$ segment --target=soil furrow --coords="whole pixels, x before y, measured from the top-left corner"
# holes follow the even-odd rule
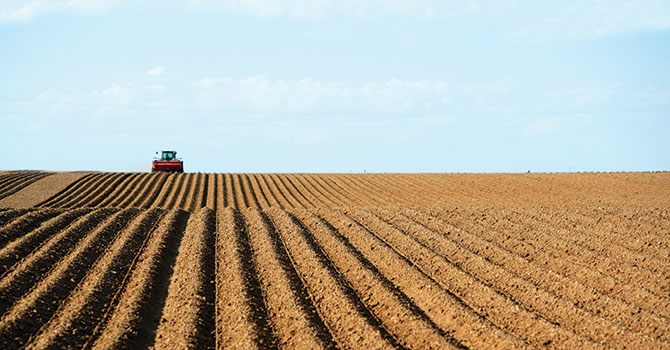
[[[461,255],[471,253],[480,256],[488,262],[508,271],[515,276],[526,280],[536,287],[542,289],[557,298],[564,299],[569,307],[578,307],[584,309],[596,318],[600,317],[611,320],[622,326],[647,334],[652,337],[659,337],[670,333],[668,320],[633,306],[619,299],[612,298],[596,290],[555,272],[515,254],[470,232],[448,224],[433,216],[416,211],[404,210],[408,215],[386,212],[385,218],[404,230],[409,230],[410,234],[438,251],[450,251],[447,247],[457,250],[456,254]],[[467,230],[477,230],[477,227],[469,226]],[[471,264],[460,263],[461,266],[471,267]],[[441,253],[445,256],[454,257],[449,253]],[[487,266],[487,270],[496,270]],[[453,241],[454,245],[448,242]]]
[[[181,199],[183,195],[185,188],[185,183],[191,174],[179,173],[181,174],[175,174],[176,178],[177,176],[176,182],[171,184],[172,190],[170,194],[166,199],[164,208],[171,210],[178,210],[177,204]]]
[[[648,246],[645,244],[630,247],[629,240],[621,239],[616,240],[617,236],[610,231],[604,234],[597,230],[583,227],[574,222],[566,224],[564,220],[565,216],[557,217],[550,215],[547,210],[540,211],[535,216],[530,213],[523,213],[515,209],[516,214],[526,218],[530,215],[532,220],[546,231],[549,228],[559,234],[561,238],[566,239],[572,245],[577,245],[594,252],[598,255],[612,257],[618,260],[624,260],[635,267],[643,268],[651,272],[656,275],[663,275],[670,285],[670,262],[663,258],[659,258],[652,254],[638,251],[640,247]],[[665,250],[665,254],[670,254],[670,250]]]
[[[134,257],[138,254],[146,236],[150,235],[162,214],[162,210],[155,209],[143,211],[128,224],[111,244],[104,254],[92,267],[82,281],[68,298],[62,302],[55,314],[48,322],[44,323],[37,334],[27,346],[32,349],[81,348],[103,317],[105,308],[111,301],[115,293],[120,287]]]
[[[262,198],[255,190],[252,183],[250,182],[248,174],[241,174],[240,179],[243,187],[243,191],[245,192],[249,202],[250,207],[257,208],[261,208],[261,202]]]
[[[9,224],[0,228],[0,250],[8,244],[17,239],[29,233],[38,227],[44,222],[54,217],[63,212],[63,210],[46,208],[29,212],[14,220]]]
[[[214,278],[214,233],[216,226],[214,212],[208,208],[202,208],[189,219],[178,253],[170,283],[161,320],[156,332],[155,349],[214,348]]]
[[[42,202],[35,205],[37,207],[49,207],[67,197],[73,193],[75,193],[86,186],[91,182],[101,175],[99,174],[92,174],[92,173],[84,176],[68,185],[62,190],[51,197]]]
[[[130,207],[151,208],[156,207],[154,202],[155,202],[165,186],[166,182],[170,178],[170,174],[159,173],[161,174],[150,174],[148,175],[152,180],[146,189],[142,191],[143,192],[133,199],[131,203],[126,206]]]
[[[232,180],[231,184],[234,190],[235,195],[236,199],[237,209],[241,209],[250,207],[249,200],[247,197],[247,191],[245,191],[241,182],[241,175],[236,173],[237,174],[232,174]]]
[[[21,208],[17,209],[7,208],[2,208],[2,211],[0,213],[0,229],[3,229],[5,225],[9,223],[13,220],[35,210],[34,208]]]
[[[147,208],[163,208],[166,201],[170,193],[174,190],[175,184],[178,174],[165,174],[165,180],[161,186],[156,186],[157,193],[154,200],[150,201],[147,197],[138,207]]]
[[[266,209],[276,205],[276,199],[273,198],[273,203],[268,199],[268,195],[261,185],[258,179],[258,174],[249,174],[249,180],[254,190],[258,195],[261,206],[262,209]]]
[[[51,173],[37,173],[29,175],[27,178],[18,181],[11,186],[6,187],[0,191],[0,199],[7,197],[17,192],[35,182],[47,176],[51,175]]]
[[[184,210],[188,202],[193,200],[194,182],[194,178],[198,175],[194,173],[187,174],[182,174],[183,177],[187,177],[185,178],[184,183],[179,192],[175,202],[174,201],[174,206],[170,207],[173,209],[180,209]]]
[[[358,213],[356,217],[365,220],[366,225],[374,225],[376,234],[384,233],[386,240],[404,248],[402,250],[417,256],[418,261],[422,261],[425,271],[431,271],[431,275],[438,276],[452,270],[438,280],[457,293],[471,305],[476,305],[486,312],[494,323],[499,324],[521,338],[530,337],[526,340],[538,346],[549,342],[552,347],[563,348],[580,348],[593,347],[585,339],[609,345],[624,343],[640,347],[663,347],[662,343],[656,342],[649,337],[629,331],[624,327],[578,308],[573,304],[543,290],[521,278],[491,263],[480,256],[450,241],[439,239],[439,235],[412,225],[403,219],[404,233],[397,228],[384,229],[381,221],[375,217]]]
[[[328,192],[319,184],[315,182],[311,179],[312,174],[302,174],[304,175],[297,176],[297,180],[305,187],[309,189],[311,188],[312,193],[316,193],[316,195],[322,202],[326,201],[329,203],[328,207],[338,207],[343,205],[342,200]]]
[[[385,328],[382,323],[367,307],[352,287],[342,276],[332,264],[330,260],[316,242],[313,236],[303,224],[296,218],[280,209],[275,208],[269,211],[270,216],[287,248],[288,253],[317,310],[339,347],[346,349],[379,349],[402,348],[395,337]]]
[[[126,209],[113,215],[97,228],[88,234],[78,243],[69,254],[63,256],[59,262],[53,266],[48,274],[5,313],[0,321],[0,344],[5,348],[14,348],[25,345],[32,335],[39,330],[40,326],[50,318],[60,305],[61,301],[67,297],[87,272],[92,264],[98,259],[109,243],[138,212],[136,209]]]
[[[104,173],[97,177],[92,181],[87,183],[84,188],[83,188],[78,191],[74,192],[69,196],[62,198],[63,199],[52,206],[65,207],[72,207],[76,204],[86,200],[98,194],[101,188],[103,188],[117,177],[118,173]]]
[[[142,182],[146,174],[137,173],[133,173],[121,184],[112,192],[95,206],[102,207],[117,207],[122,200],[129,198],[134,189]]]
[[[283,194],[284,193],[279,192],[276,186],[271,185],[267,178],[267,174],[258,174],[258,175],[265,191],[270,194],[274,201],[278,207],[284,208],[288,206],[291,207],[290,203],[287,199]]]
[[[127,175],[120,183],[114,184],[112,188],[107,193],[102,195],[93,201],[87,204],[87,206],[96,207],[100,207],[113,206],[109,204],[116,199],[128,194],[125,193],[128,188],[140,175],[139,173],[133,173]]]
[[[200,178],[201,174],[197,173],[193,174],[189,174],[190,176],[188,184],[183,196],[180,202],[179,208],[186,211],[192,212],[195,207],[199,201],[198,197],[198,191],[200,187]]]
[[[221,207],[217,215],[216,268],[216,345],[217,349],[237,348],[244,349],[271,349],[277,347],[277,340],[268,322],[268,315],[258,277],[255,269],[247,232],[242,216],[238,211],[230,207]]]
[[[202,186],[199,186],[198,192],[198,196],[199,202],[196,202],[194,209],[199,209],[207,206],[209,200],[208,200],[210,180],[211,176],[208,174],[200,174]],[[210,209],[214,210],[215,208],[213,205]]]
[[[219,205],[217,201],[218,194],[219,188],[218,190],[217,174],[207,174],[207,190],[205,191],[206,195],[206,199],[202,205],[211,209],[216,212],[218,208],[216,207]]]
[[[237,209],[240,208],[240,204],[237,199],[236,194],[236,189],[234,188],[233,179],[234,174],[226,173],[224,182],[226,191],[226,201],[227,205]]]
[[[146,189],[149,182],[153,177],[149,174],[141,174],[139,178],[135,181],[125,194],[116,198],[109,206],[123,208],[130,207],[130,203],[136,200],[142,191]]]
[[[310,230],[318,244],[332,261],[333,265],[340,271],[365,302],[368,307],[390,332],[396,337],[403,346],[415,348],[455,348],[463,346],[451,334],[441,329],[411,300],[369,260],[351,244],[347,237],[341,232],[345,229],[352,230],[351,226],[340,227],[338,218],[332,218],[333,212],[319,213],[324,219],[307,212],[299,210],[291,210]],[[438,308],[444,308],[443,304]]]
[[[0,276],[4,276],[16,264],[38,248],[45,241],[58,232],[64,229],[81,216],[89,213],[92,209],[85,208],[83,209],[75,209],[67,211],[45,222],[38,228],[33,230],[10,243],[0,250]]]
[[[462,215],[455,211],[448,214],[444,212],[432,210],[430,213],[440,219],[445,220],[457,226],[469,227],[473,225],[487,228],[473,231],[488,241],[496,244],[528,260],[566,277],[595,289],[613,298],[619,298],[632,305],[666,317],[670,317],[670,302],[636,286],[624,283],[610,276],[603,274],[588,267],[549,253],[541,247],[536,246],[533,235],[525,234],[515,237],[511,235],[521,228],[505,220],[491,221],[481,220],[481,213],[467,220],[465,212]]]
[[[149,239],[138,260],[136,265],[122,291],[116,296],[116,300],[112,302],[113,308],[108,311],[108,315],[92,334],[83,348],[91,347],[95,349],[122,348],[142,348],[153,347],[156,329],[160,321],[167,295],[170,278],[189,215],[187,211],[171,210],[162,218],[156,231]]]
[[[217,197],[215,203],[216,201],[217,206],[216,208],[218,213],[220,209],[225,207],[229,205],[228,204],[226,197],[226,187],[223,174],[216,174],[216,186],[217,190],[216,195]]]
[[[196,202],[198,201],[198,187],[200,187],[200,176],[199,172],[194,174],[189,174],[187,175],[189,178],[185,188],[184,189],[184,193],[179,202],[178,208],[190,212],[194,211],[190,208],[197,206]]]
[[[296,199],[298,196],[302,198],[302,200],[297,199],[306,207],[314,207],[316,206],[313,201],[307,198],[308,193],[302,193],[306,191],[300,191],[295,185],[291,179],[291,176],[288,174],[284,174],[277,177],[282,184],[287,190],[291,192]],[[307,206],[304,204],[307,203]]]
[[[291,203],[290,207],[305,207],[305,205],[297,199],[297,197],[286,187],[278,174],[268,174],[269,179],[272,181],[272,186],[285,198]]]
[[[119,186],[123,182],[127,180],[130,174],[126,173],[114,173],[114,175],[107,181],[103,183],[87,196],[71,203],[67,204],[67,207],[95,207],[97,203],[103,200]]]
[[[564,208],[558,208],[552,212],[552,219],[562,223],[566,228],[580,226],[586,228],[586,232],[593,231],[602,239],[638,252],[647,255],[660,259],[666,263],[670,262],[670,243],[665,238],[651,232],[660,228],[646,223],[642,223],[640,219],[653,217],[662,220],[656,212],[648,212],[636,218],[636,214],[631,214],[631,212],[623,213],[621,211],[608,213],[607,216],[590,217],[583,212],[573,210],[569,212]],[[637,220],[637,226],[632,227],[633,223]],[[610,220],[602,220],[606,217],[610,217]]]
[[[607,246],[601,242],[584,239],[576,234],[576,230],[568,230],[549,226],[536,218],[522,216],[515,211],[505,217],[509,220],[520,224],[537,233],[536,240],[554,254],[590,266],[594,269],[625,282],[643,287],[660,296],[670,296],[670,266],[663,263],[630,251],[626,251],[618,247]]]
[[[258,277],[264,296],[270,322],[277,337],[279,347],[291,349],[302,348],[309,349],[330,348],[334,346],[330,335],[315,310],[302,283],[289,259],[285,249],[271,223],[266,216],[255,208],[251,208],[243,211],[253,257],[258,273]]]

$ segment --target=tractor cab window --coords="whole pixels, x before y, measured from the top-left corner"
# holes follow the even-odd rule
[[[173,160],[174,156],[172,152],[163,152],[163,154],[162,158],[165,160]]]

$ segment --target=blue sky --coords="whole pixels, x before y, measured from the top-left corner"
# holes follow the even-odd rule
[[[500,1],[259,0],[185,1],[75,0],[4,0],[0,5],[0,144],[4,151],[0,169],[147,171],[155,150],[176,149],[185,162],[186,172],[438,172],[606,171],[670,170],[670,1]]]

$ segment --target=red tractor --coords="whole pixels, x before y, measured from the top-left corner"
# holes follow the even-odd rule
[[[176,158],[176,151],[161,151],[161,155],[160,160],[158,157],[154,158],[152,165],[152,172],[176,172],[183,173],[183,161]],[[156,152],[157,155],[160,152]]]

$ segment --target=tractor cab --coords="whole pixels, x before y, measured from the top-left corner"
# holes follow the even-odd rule
[[[176,159],[176,151],[162,151],[162,155],[161,156],[160,161],[172,161]]]
[[[179,159],[176,158],[177,151],[161,151],[156,153],[157,155],[160,154],[160,158],[156,157],[152,164],[152,172],[183,172],[183,162]]]

